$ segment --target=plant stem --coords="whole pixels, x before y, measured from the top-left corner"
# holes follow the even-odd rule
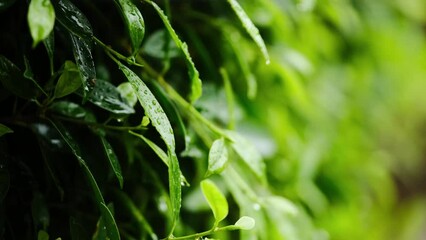
[[[131,65],[137,66],[140,67],[144,67],[144,66],[136,62],[131,60],[131,58],[125,56],[119,53],[113,49],[109,46],[105,44],[100,40],[94,36],[93,35],[93,40],[102,47],[104,48],[104,50],[112,54],[116,57],[122,60]]]

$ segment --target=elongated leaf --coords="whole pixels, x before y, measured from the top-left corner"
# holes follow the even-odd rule
[[[102,219],[105,225],[107,234],[107,239],[116,240],[120,240],[120,235],[112,213],[110,209],[106,206],[104,202],[101,202],[100,204],[100,208]]]
[[[125,210],[129,212],[132,217],[139,223],[140,228],[145,230],[151,237],[151,239],[156,240],[158,239],[157,235],[154,232],[151,226],[142,213],[138,208],[133,202],[131,198],[123,192],[121,191],[116,191],[116,194],[122,203],[125,208]]]
[[[268,52],[265,44],[257,28],[250,19],[240,5],[237,0],[227,0],[238,17],[246,30],[259,48],[263,55],[267,64],[269,64],[270,60]]]
[[[106,81],[101,80],[97,80],[96,85],[88,98],[88,101],[112,113],[117,114],[130,114],[134,113],[134,110],[122,96],[115,86],[110,83]]]
[[[253,218],[246,216],[244,216],[240,218],[234,225],[243,230],[249,230],[255,227],[255,220]]]
[[[106,139],[105,137],[101,136],[101,140],[106,154],[108,158],[110,165],[111,166],[113,171],[116,176],[120,186],[120,188],[123,188],[123,178],[121,170],[121,167],[117,157],[112,147]]]
[[[27,16],[27,19],[30,30],[31,35],[33,39],[33,48],[41,41],[47,38],[53,29],[55,20],[55,12],[53,6],[49,0],[31,0]]]
[[[226,164],[228,160],[228,152],[226,147],[224,138],[220,138],[220,139],[215,140],[212,145],[209,152],[208,163],[208,169],[205,176],[206,177],[210,176],[210,175],[219,173],[224,169]]]
[[[31,99],[36,97],[38,93],[37,88],[31,80],[24,78],[23,74],[19,68],[5,57],[2,55],[0,55],[0,81],[4,88],[18,96],[27,99]]]
[[[145,32],[145,24],[142,15],[137,7],[133,4],[131,0],[116,0],[117,4],[120,8],[120,11],[126,24],[130,37],[133,50],[133,56],[137,53],[141,45]]]
[[[224,219],[228,214],[229,209],[228,208],[228,203],[225,197],[215,184],[210,180],[206,179],[201,182],[201,188],[204,195],[209,205],[212,210],[215,220],[215,225]]]
[[[56,17],[59,22],[69,31],[73,34],[82,38],[88,40],[93,36],[93,32],[90,24],[87,18],[71,1],[67,0],[61,0],[55,4]]]
[[[4,135],[5,134],[9,133],[13,133],[13,130],[4,125],[0,123],[0,137]]]
[[[116,63],[120,66],[119,67],[132,85],[133,88],[137,95],[139,101],[145,111],[145,114],[151,119],[151,123],[159,133],[166,145],[168,150],[168,156],[170,160],[168,169],[169,173],[169,182],[170,194],[173,210],[173,217],[174,221],[171,232],[173,231],[176,225],[179,215],[181,204],[181,181],[179,163],[175,151],[175,141],[172,127],[164,111],[150,90],[140,78],[131,70],[119,62]]]
[[[62,115],[73,118],[83,118],[86,116],[87,112],[84,108],[77,104],[72,102],[66,101],[57,101],[59,102],[55,102],[48,108],[51,110]]]
[[[60,98],[70,94],[74,92],[81,86],[82,82],[80,75],[79,70],[75,64],[71,61],[66,61],[64,65],[63,73],[61,74],[55,87],[54,93],[54,97],[56,98]]]
[[[167,17],[164,13],[162,9],[153,1],[148,1],[155,9],[159,15],[167,29],[172,38],[176,44],[182,51],[186,59],[188,70],[189,76],[191,80],[191,93],[189,97],[191,102],[195,102],[202,94],[202,83],[199,77],[199,73],[195,66],[189,53],[187,44],[181,41],[176,33],[172,27]]]
[[[231,131],[227,131],[226,134],[227,137],[232,140],[231,146],[235,151],[247,165],[260,179],[264,179],[265,175],[265,165],[263,161],[262,157],[253,144],[245,138],[239,134]]]
[[[96,80],[96,73],[92,56],[90,44],[82,38],[79,37],[72,34],[70,34],[71,41],[73,46],[73,51],[75,60],[80,74],[80,78],[82,82],[83,86],[84,99],[86,99],[91,90],[94,88]]]
[[[79,162],[87,178],[94,193],[96,202],[98,206],[101,213],[102,218],[106,221],[106,223],[109,229],[107,229],[108,235],[111,239],[120,239],[117,226],[114,219],[109,211],[105,210],[106,206],[101,192],[92,173],[91,172],[85,160],[82,158],[80,150],[77,144],[71,135],[67,130],[60,122],[56,122],[49,120],[50,122],[59,133],[63,139],[67,144],[76,158]],[[112,238],[117,236],[119,238]]]
[[[150,140],[144,137],[143,135],[130,131],[130,133],[142,139],[157,155],[166,165],[168,168],[170,165],[170,160],[167,154],[156,144]],[[181,182],[183,183],[187,186],[189,186],[189,184],[188,182],[182,173],[180,173],[181,177]]]

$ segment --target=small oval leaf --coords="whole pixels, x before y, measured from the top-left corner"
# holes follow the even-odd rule
[[[205,177],[211,176],[209,175],[220,173],[225,167],[228,160],[228,152],[225,144],[225,140],[224,138],[220,138],[220,139],[215,140],[212,145],[209,152],[208,163],[208,169]]]
[[[116,0],[118,6],[125,22],[129,33],[134,55],[138,52],[145,34],[145,24],[142,15],[137,7],[133,4],[131,0]]]
[[[215,220],[215,224],[216,224],[223,220],[228,214],[229,209],[228,208],[228,203],[225,197],[215,184],[210,180],[206,179],[201,182],[201,187],[203,194],[205,197],[209,205],[212,210]]]
[[[254,228],[255,226],[255,220],[253,218],[246,216],[244,216],[240,218],[234,225],[240,229],[245,230],[250,230]]]
[[[82,82],[81,80],[79,71],[76,65],[71,61],[66,61],[64,65],[63,73],[61,74],[55,87],[54,93],[54,97],[56,98],[60,98],[70,94],[74,92],[81,86]]]
[[[53,29],[55,20],[55,12],[52,4],[50,0],[31,0],[27,16],[27,19],[31,35],[33,39],[33,48],[41,41],[47,38]]]
[[[55,4],[56,17],[61,25],[65,27],[68,31],[75,35],[88,40],[93,36],[93,32],[90,23],[87,18],[71,1],[67,0],[61,0]]]
[[[162,20],[164,24],[170,35],[176,44],[182,51],[185,57],[188,69],[189,76],[191,81],[191,93],[189,97],[191,102],[195,102],[202,94],[202,83],[199,77],[199,73],[195,66],[189,53],[188,47],[186,43],[182,42],[171,25],[167,17],[164,13],[162,9],[153,1],[148,1],[154,8]]]

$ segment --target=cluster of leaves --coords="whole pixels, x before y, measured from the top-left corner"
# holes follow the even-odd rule
[[[426,113],[406,114],[405,108],[426,99],[421,90],[425,59],[426,43],[421,27],[426,21],[426,17],[414,9],[421,9],[421,0],[412,0],[412,9],[399,2],[371,1],[259,0],[193,1],[112,0],[108,1],[76,0],[0,0],[0,20],[3,25],[0,36],[0,116],[0,239],[203,239],[211,236],[222,239],[385,239],[415,239],[417,232],[408,226],[426,222],[426,215],[414,215],[424,209],[424,198],[400,208],[395,178],[405,183],[410,166],[398,163],[405,156],[420,156],[418,147],[423,142],[417,130]],[[395,211],[408,212],[400,215],[407,230],[393,231]],[[412,129],[401,128],[397,116],[410,115],[403,122]],[[401,140],[414,138],[420,142],[414,147]],[[403,144],[404,150],[394,150],[393,144]],[[409,83],[404,81],[407,73],[414,73]],[[420,164],[417,160],[410,169],[418,169]],[[393,97],[396,89],[402,97]]]

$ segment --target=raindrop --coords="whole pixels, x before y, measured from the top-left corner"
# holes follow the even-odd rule
[[[261,207],[259,204],[255,203],[254,205],[253,203],[253,208],[255,211],[259,211]]]

